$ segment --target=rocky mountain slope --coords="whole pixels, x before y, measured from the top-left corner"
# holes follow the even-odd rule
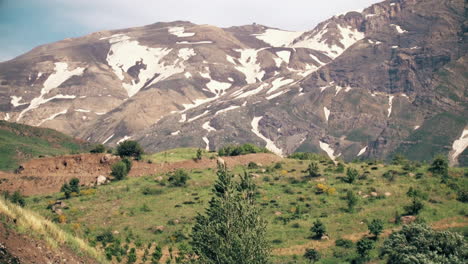
[[[447,154],[453,164],[468,162],[468,133],[466,40],[467,34],[466,9],[462,0],[392,0],[376,4],[360,12],[352,12],[330,18],[308,32],[291,32],[254,24],[246,26],[223,28],[186,22],[158,23],[138,28],[100,32],[39,47],[8,62],[0,63],[0,118],[33,125],[50,127],[88,140],[114,145],[128,138],[139,140],[149,151],[186,146],[201,147],[213,150],[228,143],[254,142],[282,155],[297,151],[325,152],[333,159],[377,158],[385,159],[400,151],[413,159],[427,160],[437,153]]]

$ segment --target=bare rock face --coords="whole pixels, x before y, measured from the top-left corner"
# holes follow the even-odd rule
[[[114,145],[126,139],[139,140],[148,151],[157,151],[175,147],[199,147],[214,150],[228,143],[254,143],[266,147],[279,155],[286,155],[296,151],[308,151],[325,154],[334,159],[376,158],[385,159],[400,152],[413,159],[428,160],[436,153],[447,153],[454,164],[468,162],[463,136],[467,126],[466,23],[463,0],[392,0],[376,4],[360,12],[352,12],[327,19],[308,32],[291,32],[255,24],[228,28],[221,28],[181,21],[154,24],[143,27],[94,33],[81,38],[69,39],[39,47],[8,62],[0,63],[0,119],[54,128],[90,141]]]

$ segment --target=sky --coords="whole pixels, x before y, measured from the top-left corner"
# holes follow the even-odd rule
[[[199,24],[209,24],[222,27],[237,26],[255,23],[293,31],[303,31],[310,30],[318,23],[334,15],[367,7],[381,0],[230,0],[82,0],[0,0],[0,61],[9,60],[28,51],[37,46],[67,38],[81,36],[98,31],[141,26],[158,22],[166,22],[178,20],[184,20]]]

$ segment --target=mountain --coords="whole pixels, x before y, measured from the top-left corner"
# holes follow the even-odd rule
[[[54,130],[46,128],[31,127],[27,125],[12,123],[0,120],[0,170],[12,170],[18,168],[18,164],[27,160],[41,156],[60,155],[86,151],[90,149],[90,145],[84,141],[76,139]]]
[[[446,154],[453,164],[468,164],[467,79],[467,13],[463,0],[390,0],[373,5],[360,12],[352,12],[327,19],[308,32],[292,32],[255,24],[228,28],[221,28],[181,21],[154,24],[137,28],[98,32],[80,38],[68,39],[39,47],[10,61],[0,63],[0,118],[37,126],[50,127],[86,140],[114,145],[128,138],[140,141],[149,152],[178,147],[201,147],[213,150],[225,144],[252,142],[266,147],[277,154],[284,155],[297,151],[324,152],[334,159],[339,157],[349,161],[358,158],[389,159],[396,153],[402,153],[415,160],[428,160],[438,153]]]

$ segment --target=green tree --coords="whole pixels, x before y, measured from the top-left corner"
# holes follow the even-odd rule
[[[314,263],[320,260],[321,256],[319,252],[317,250],[308,248],[305,252],[304,257],[305,258],[310,262],[308,263]]]
[[[69,183],[70,189],[72,193],[80,194],[78,193],[80,193],[80,189],[79,184],[80,180],[77,178],[72,178]]]
[[[137,259],[136,252],[135,248],[131,248],[129,253],[127,257],[127,264],[130,264],[135,263]]]
[[[361,257],[365,259],[368,258],[369,252],[369,251],[373,249],[374,247],[375,246],[373,241],[367,238],[362,238],[364,239],[359,240],[356,245],[357,252]]]
[[[468,258],[468,244],[464,238],[459,234],[447,231],[436,231],[424,224],[413,224],[403,226],[402,230],[392,233],[384,243],[380,254],[387,257],[387,264],[415,264],[413,263],[460,264],[465,263]]]
[[[124,164],[125,162],[127,174],[129,173],[131,169],[133,164],[132,165],[132,161],[128,158],[123,158],[122,161]]]
[[[127,176],[128,172],[128,170],[126,164],[122,161],[120,161],[112,165],[111,170],[111,175],[117,180],[122,180]]]
[[[347,193],[346,197],[348,208],[348,212],[353,212],[358,202],[358,198],[350,189]]]
[[[379,238],[377,237],[382,233],[384,225],[382,220],[378,219],[373,219],[368,225],[369,232],[375,236],[375,238]]]
[[[26,203],[24,196],[18,191],[16,191],[11,195],[10,196],[9,192],[4,192],[4,198],[8,200],[15,204],[19,205],[19,206],[23,207],[27,204]]]
[[[213,189],[214,195],[209,204],[204,214],[199,214],[196,218],[196,222],[192,230],[191,239],[192,237],[191,245],[200,262],[208,264],[236,264],[240,263],[259,264],[264,264],[269,263],[269,245],[266,238],[266,223],[261,216],[258,208],[255,202],[255,194],[251,192],[255,189],[250,175],[242,177],[240,183],[236,182],[232,173],[230,173],[224,165],[218,164],[217,179]]]
[[[357,179],[358,175],[359,174],[357,170],[352,168],[348,168],[346,174],[346,178],[345,176],[344,181],[348,183],[352,183]]]
[[[118,145],[117,148],[117,152],[120,157],[132,157],[138,160],[140,160],[143,153],[144,153],[143,149],[138,142],[130,140],[126,140]]]
[[[403,208],[405,209],[407,214],[411,215],[415,215],[419,214],[419,213],[424,207],[424,206],[423,202],[419,199],[415,197],[412,200],[411,204],[408,205]]]
[[[321,219],[317,219],[313,224],[313,225],[310,230],[313,234],[314,233],[313,237],[317,239],[320,239],[326,232],[326,228],[324,224],[319,220]]]
[[[196,154],[196,158],[197,160],[201,160],[202,158],[202,150],[199,148],[198,147]]]
[[[311,162],[308,167],[307,170],[308,176],[311,177],[316,177],[320,176],[319,169],[319,167],[317,163],[315,162]]]
[[[428,170],[434,174],[435,175],[442,177],[442,181],[446,182],[448,177],[448,168],[449,166],[447,158],[441,155],[438,155],[433,161],[431,165]]]

